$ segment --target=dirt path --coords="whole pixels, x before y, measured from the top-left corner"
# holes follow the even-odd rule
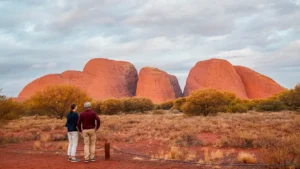
[[[87,164],[83,162],[76,163],[72,163],[68,162],[64,156],[58,155],[47,155],[27,154],[23,154],[8,152],[0,152],[0,169],[43,169],[41,168],[50,169],[70,169],[68,168],[77,169],[136,169],[192,169],[196,168],[198,169],[204,168],[199,166],[191,165],[182,165],[174,163],[162,162],[158,162],[142,161],[134,160],[128,157],[124,157],[117,155],[110,160],[106,161],[102,157],[98,157],[98,161],[93,163],[91,162]],[[83,158],[80,159],[83,160]]]

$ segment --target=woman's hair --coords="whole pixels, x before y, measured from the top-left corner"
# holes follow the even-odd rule
[[[76,108],[76,104],[72,104],[71,107],[70,112],[71,112]]]

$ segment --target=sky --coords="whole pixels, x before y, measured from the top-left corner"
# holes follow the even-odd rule
[[[215,58],[226,59],[234,65],[246,66],[254,70],[270,77],[286,88],[293,88],[300,80],[300,0],[174,0],[0,0],[0,83],[1,93],[11,97],[17,96],[24,86],[37,78],[50,73],[60,73],[66,70],[82,70],[85,64],[92,58],[105,58],[128,61],[134,64],[138,71],[145,66],[155,67],[177,76],[183,90],[190,69],[199,61]]]

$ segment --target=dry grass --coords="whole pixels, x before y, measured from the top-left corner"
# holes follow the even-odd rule
[[[181,114],[171,114],[169,113],[161,115],[160,114],[154,115],[149,114],[139,115],[134,114],[128,115],[100,116],[102,122],[100,131],[109,141],[126,142],[130,143],[149,140],[150,138],[159,141],[170,144],[176,144],[180,146],[186,146],[205,145],[205,141],[198,138],[201,133],[211,133],[219,136],[217,142],[212,146],[221,147],[237,147],[258,148],[263,146],[266,137],[277,138],[283,137],[297,131],[300,126],[300,116],[292,112],[281,112],[279,113],[256,113],[234,114],[220,114],[216,116],[204,117],[187,117]],[[44,117],[27,117],[12,121],[0,129],[5,133],[3,137],[10,135],[7,133],[17,133],[24,132],[24,129],[34,135],[33,139],[39,136],[44,140],[43,133],[48,133],[54,138],[46,139],[46,142],[53,139],[62,140],[66,138],[59,133],[65,133],[65,120],[61,120]],[[21,136],[19,134],[13,137]],[[54,135],[58,133],[60,135]]]
[[[224,155],[222,151],[220,150],[211,150],[210,152],[208,148],[204,148],[204,159],[199,161],[202,163],[203,162],[208,163],[212,162],[216,160],[219,160],[224,158]]]
[[[35,141],[33,147],[34,150],[39,150],[41,147],[41,142],[39,141]]]
[[[173,146],[167,151],[158,151],[160,152],[156,155],[152,156],[154,158],[164,159],[173,160],[185,160],[190,161],[195,159],[196,157],[196,152],[192,150],[183,147],[179,147]]]
[[[156,142],[161,143],[166,146],[173,146],[170,150],[157,152],[150,152],[157,155],[154,156],[170,159],[198,160],[203,157],[202,162],[207,162],[225,159],[230,156],[239,152],[233,150],[227,151],[218,151],[217,148],[256,148],[260,149],[271,143],[268,141],[277,138],[280,140],[297,132],[300,127],[300,115],[294,112],[262,113],[251,112],[242,114],[236,114],[222,113],[215,116],[200,117],[202,116],[192,117],[186,116],[182,114],[173,114],[167,111],[163,114],[150,112],[149,114],[135,114],[107,116],[106,115],[100,116],[101,122],[101,129],[98,131],[111,143],[121,142],[125,144],[136,143],[143,143]],[[66,120],[61,120],[45,117],[25,117],[18,120],[14,120],[0,128],[0,143],[14,142],[15,140],[22,141],[34,141],[38,140],[43,144],[52,141],[64,141],[66,130],[64,126]],[[216,150],[206,150],[196,152],[190,151],[196,146],[206,146],[208,145]],[[216,138],[206,138],[201,136],[208,133]],[[65,146],[58,142],[57,148],[64,149]],[[99,141],[103,140],[99,133],[97,134]],[[263,160],[258,159],[259,163]]]
[[[255,164],[257,161],[256,157],[252,154],[247,153],[243,152],[242,152],[238,154],[237,160],[242,163],[249,164]]]
[[[56,144],[56,149],[67,150],[68,148],[68,142],[58,142],[60,143]]]
[[[40,136],[40,141],[44,143],[50,141],[51,137],[49,133],[42,133]]]

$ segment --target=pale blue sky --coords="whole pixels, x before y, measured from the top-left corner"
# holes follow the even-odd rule
[[[226,59],[235,65],[241,65],[249,67],[272,78],[285,87],[290,88],[296,85],[300,80],[300,0],[294,0],[206,0],[71,0],[0,0],[0,88],[3,88],[2,94],[10,96],[17,96],[24,86],[33,80],[48,73],[60,73],[67,69],[82,70],[86,62],[92,58],[101,57],[118,60],[125,60],[134,64],[138,70],[145,65],[159,68],[178,77],[181,87],[183,88],[190,69],[199,61],[212,58],[219,58]]]

